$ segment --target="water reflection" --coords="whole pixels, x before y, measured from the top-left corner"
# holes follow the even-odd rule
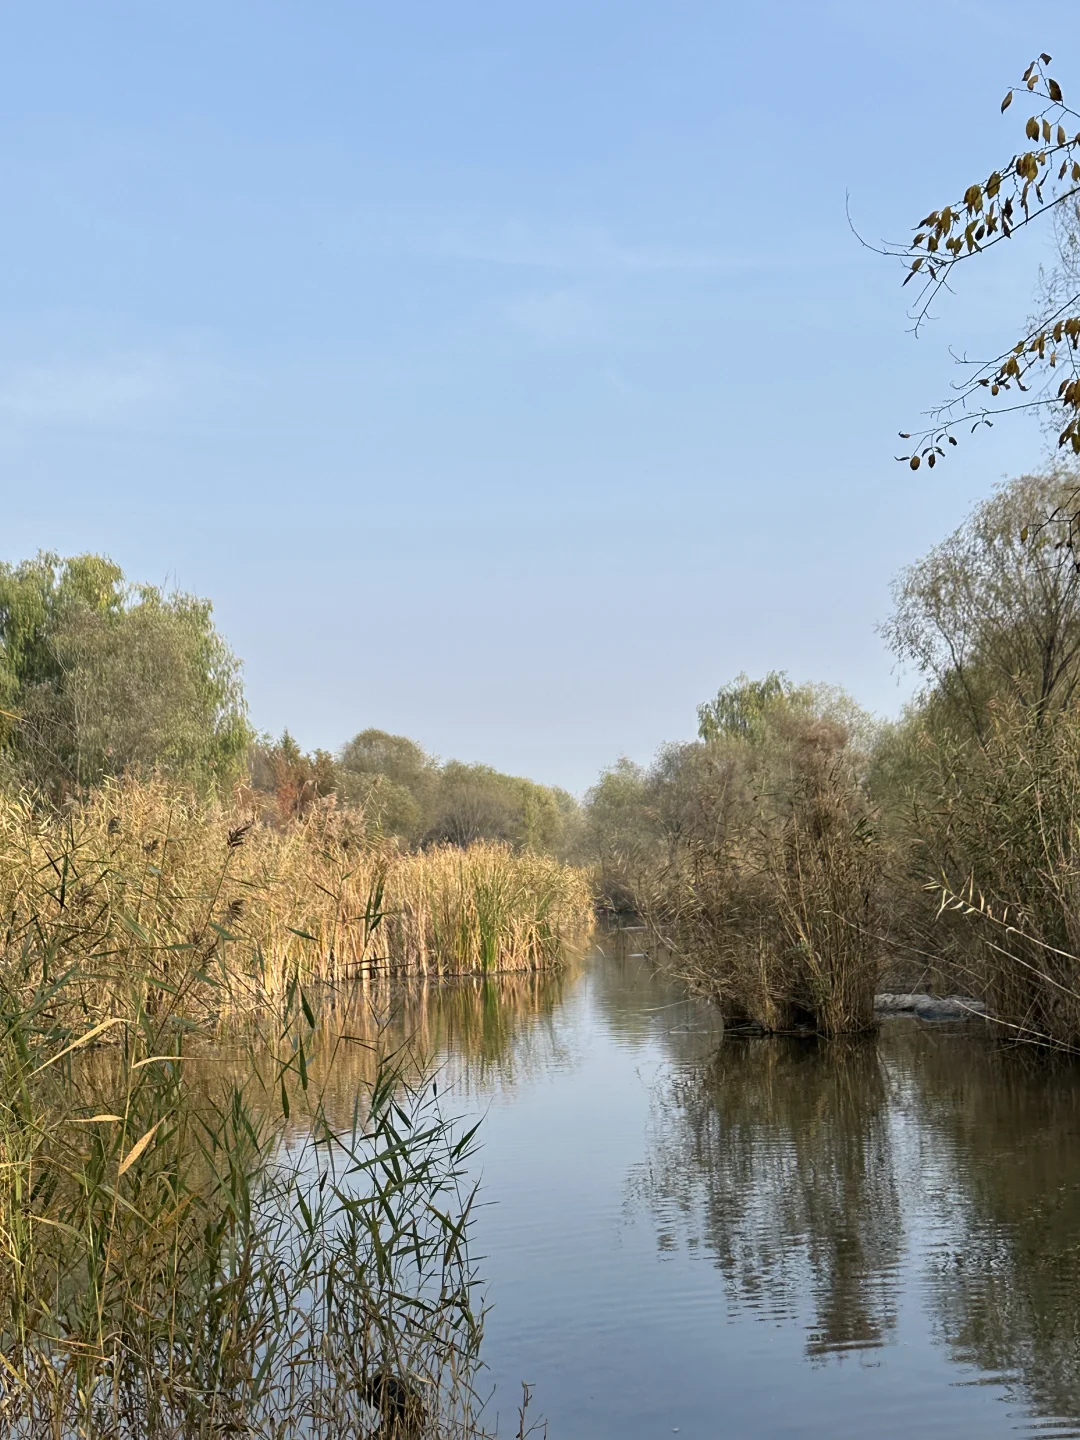
[[[323,1020],[312,1070],[320,1085],[330,1117],[351,1113],[355,1093],[373,1076],[376,1051],[401,1053],[407,1077],[435,1072],[441,1085],[463,1098],[485,1096],[514,1087],[560,1060],[560,1042],[553,1020],[568,987],[573,985],[581,964],[580,959],[558,972],[527,972],[358,988],[329,1009]]]
[[[1080,1417],[1080,1096],[1080,1077],[1075,1066],[960,1038],[913,1035],[909,1032],[893,1037],[894,1065],[907,1067],[914,1081],[925,1159],[922,1167],[935,1234],[928,1255],[928,1285],[935,1322],[955,1359],[993,1377],[1001,1377],[1024,1396],[1037,1416]]]
[[[658,1215],[660,1246],[686,1245],[707,1251],[724,1275],[731,1307],[762,1311],[772,1318],[796,1318],[808,1298],[812,1308],[805,1349],[812,1356],[880,1345],[896,1322],[897,1266],[903,1246],[903,1222],[889,1133],[887,1074],[872,1043],[823,1046],[810,1041],[726,1041],[707,1064],[694,1073],[671,1077],[657,1092],[649,1160],[637,1184]]]
[[[1080,1433],[1080,1067],[1053,1067],[998,1048],[979,1032],[891,1020],[876,1039],[852,1044],[724,1037],[715,1013],[654,972],[629,936],[557,975],[518,975],[355,992],[327,1018],[311,1069],[332,1113],[346,1119],[373,1066],[373,1045],[404,1045],[440,1065],[440,1094],[471,1119],[481,1115],[484,1198],[477,1242],[494,1307],[485,1342],[494,1387],[516,1401],[520,1379],[535,1381],[553,1440],[640,1440],[671,1432],[732,1436],[890,1437]]]

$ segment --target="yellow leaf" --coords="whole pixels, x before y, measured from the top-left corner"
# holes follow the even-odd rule
[[[123,1117],[113,1114],[104,1113],[88,1117],[75,1120],[74,1123],[83,1123],[88,1124],[102,1122],[121,1122]]]
[[[164,1121],[164,1116],[142,1136],[134,1144],[120,1163],[118,1170],[118,1178],[122,1177],[126,1172],[138,1159],[148,1146],[156,1131]]]
[[[1001,103],[1001,111],[1003,114],[1012,102],[1013,96],[1011,89]]]
[[[117,1024],[125,1023],[120,1017],[113,1017],[98,1024],[34,1070],[30,1075],[35,1075],[76,1049],[88,1043],[106,1030]]]

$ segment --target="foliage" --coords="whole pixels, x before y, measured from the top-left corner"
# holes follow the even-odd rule
[[[827,720],[786,718],[762,746],[732,741],[705,758],[696,790],[696,816],[657,873],[643,906],[646,919],[682,974],[697,988],[712,996],[730,1017],[776,1031],[807,1023],[827,1035],[862,1030],[872,1026],[880,897],[881,850],[844,730]]]
[[[253,745],[249,760],[251,789],[253,793],[272,796],[274,817],[280,824],[305,817],[318,802],[336,794],[339,787],[339,775],[332,756],[325,750],[317,749],[311,754],[304,753],[286,729],[278,741],[263,740]]]
[[[669,959],[694,986],[713,997],[730,1014],[776,1031],[803,1020],[828,1033],[866,1028],[871,1022],[881,855],[863,785],[867,757],[830,711],[854,708],[851,702],[824,687],[795,687],[774,673],[759,683],[740,677],[699,713],[707,740],[663,747],[646,773],[626,762],[606,773],[588,797],[588,816],[608,903],[620,908],[630,900],[646,919]]]
[[[1059,469],[1013,481],[977,506],[965,524],[902,574],[894,587],[895,612],[882,631],[898,658],[914,663],[933,690],[927,701],[943,721],[978,738],[984,734],[993,703],[1014,700],[1038,722],[1048,713],[1072,705],[1080,678],[1080,574],[1069,546],[1064,507],[1078,485],[1074,473]]]
[[[340,793],[347,802],[359,804],[369,818],[383,833],[400,837],[408,844],[419,844],[430,823],[439,782],[438,765],[418,744],[408,738],[369,728],[355,735],[339,752],[337,766]]]
[[[999,1022],[1016,1037],[1080,1047],[1080,785],[1080,717],[1075,708],[1063,709],[1041,723],[1032,713],[1015,703],[993,709],[980,744],[946,731],[924,737],[922,789],[933,801],[920,807],[915,843],[918,860],[941,918],[933,930],[941,964],[950,968],[968,991],[986,998]]]
[[[557,791],[526,779],[505,775],[488,766],[451,761],[441,767],[433,817],[426,834],[426,840],[465,846],[487,839],[544,852],[558,852],[562,845],[565,810]]]
[[[0,567],[0,701],[5,711],[2,736],[8,767],[17,779],[57,798],[82,792],[108,775],[157,770],[202,785],[224,784],[239,775],[250,737],[237,660],[214,628],[210,603],[178,592],[166,595],[153,586],[129,586],[118,567],[103,557],[88,555],[65,560],[45,552],[34,560]]]
[[[752,680],[744,673],[720,689],[715,699],[698,707],[699,738],[707,742],[727,737],[758,743],[765,741],[782,717],[831,720],[844,728],[852,744],[861,751],[869,752],[876,740],[877,722],[840,687],[820,682],[792,683],[784,672],[771,671],[761,680]]]
[[[211,1031],[194,1023],[186,1001],[196,971],[208,967],[222,934],[209,909],[173,955],[170,982],[155,984],[162,957],[154,941],[175,922],[167,887],[145,896],[144,876],[109,871],[108,885],[125,895],[144,892],[141,922],[130,917],[125,965],[108,967],[114,1002],[101,1020],[84,1008],[107,962],[91,924],[62,944],[56,914],[87,884],[85,850],[74,833],[52,857],[71,888],[36,893],[42,910],[9,935],[0,963],[0,1343],[2,1425],[17,1440],[207,1440],[225,1433],[268,1434],[287,1440],[407,1433],[418,1437],[473,1434],[469,1384],[481,1332],[467,1242],[472,1197],[461,1180],[473,1137],[444,1122],[426,1085],[408,1088],[398,1059],[378,1041],[371,1071],[354,1090],[351,1120],[328,1116],[316,1074],[332,1074],[348,1039],[331,1030],[320,1058],[316,999],[294,982],[281,999],[275,1032],[236,1041],[232,1064],[206,1066],[199,1059]],[[228,850],[214,892],[227,889]]]
[[[655,828],[649,805],[648,778],[645,769],[622,756],[614,765],[605,770],[587,793],[585,803],[586,845],[598,867],[598,891],[602,903],[616,913],[630,913],[636,908],[636,897],[642,886],[639,879],[650,860],[654,846]]]
[[[448,844],[465,847],[484,840],[566,857],[577,854],[581,814],[576,800],[564,791],[500,772],[489,766],[451,760],[441,764],[410,739],[370,728],[359,733],[342,748],[337,759],[338,793],[346,803],[359,804],[382,833],[399,837],[407,844]]]
[[[341,750],[338,763],[343,770],[355,775],[379,775],[418,795],[434,778],[437,763],[415,742],[403,736],[393,735],[381,730],[370,728],[356,734]]]
[[[915,329],[920,330],[940,292],[955,285],[958,267],[1040,220],[1062,214],[1080,195],[1080,114],[1065,104],[1060,85],[1047,71],[1052,57],[1042,54],[1027,67],[1019,84],[1009,90],[1000,106],[1004,113],[1017,95],[1034,103],[1024,123],[1026,145],[983,179],[968,185],[961,197],[923,217],[909,244],[884,250],[903,259],[906,271],[905,285],[915,280],[919,291],[914,307]],[[914,438],[912,453],[899,457],[916,470],[924,459],[932,467],[944,453],[944,443],[956,445],[955,429],[970,421],[972,430],[992,423],[989,417],[997,412],[1043,406],[1054,417],[1058,446],[1080,454],[1080,289],[1053,285],[1044,291],[1045,302],[1023,336],[987,362],[973,362],[952,399],[931,413],[931,424]],[[1034,386],[1046,384],[1046,392],[1029,399]]]
[[[744,673],[728,684],[721,687],[715,699],[698,707],[699,737],[705,741],[713,741],[725,736],[746,740],[756,740],[764,735],[770,715],[778,709],[799,703],[791,684],[782,672],[770,671],[761,681],[753,681]]]

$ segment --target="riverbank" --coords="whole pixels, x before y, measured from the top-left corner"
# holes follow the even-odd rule
[[[63,815],[43,814],[21,799],[0,798],[0,903],[6,926],[0,965],[15,991],[24,994],[64,968],[80,978],[67,993],[85,1018],[134,1018],[140,1006],[151,1016],[166,1006],[197,1020],[275,1012],[294,987],[341,987],[385,976],[523,971],[553,967],[563,946],[588,934],[593,919],[587,874],[547,856],[493,844],[404,852],[365,833],[356,817],[326,808],[280,828],[259,822],[242,808],[201,802],[188,790],[150,782],[105,784]]]

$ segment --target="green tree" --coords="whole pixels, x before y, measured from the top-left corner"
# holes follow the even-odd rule
[[[902,572],[894,587],[894,613],[881,630],[898,657],[915,664],[928,683],[923,716],[982,739],[995,701],[1014,700],[1037,721],[1072,702],[1080,684],[1080,576],[1068,540],[1067,506],[1079,483],[1074,470],[1056,469],[1047,474],[1018,478],[976,507],[966,522],[918,562]]]
[[[712,741],[724,736],[749,740],[759,739],[763,735],[769,715],[792,704],[797,693],[783,672],[771,671],[761,680],[752,680],[743,672],[732,682],[721,687],[714,699],[698,707],[698,734],[703,741]]]
[[[368,728],[358,733],[342,747],[337,760],[343,801],[362,806],[370,821],[380,830],[412,844],[420,840],[432,818],[439,781],[438,765],[417,743],[404,736],[391,734],[376,728]]]
[[[108,775],[156,770],[200,784],[224,784],[240,774],[251,738],[238,662],[214,626],[210,603],[182,593],[165,594],[155,587],[127,585],[119,567],[105,557],[86,555],[65,560],[44,552],[32,561],[0,566],[0,685],[5,711],[2,742],[8,767],[17,777],[55,794],[83,790]]]
[[[504,774],[489,766],[451,761],[441,767],[436,812],[426,838],[464,846],[483,840],[499,841],[516,846],[542,851],[557,852],[562,834],[560,808],[554,792],[529,780]]]
[[[342,768],[353,774],[362,775],[378,774],[416,793],[430,786],[436,766],[432,758],[414,741],[404,736],[391,734],[377,728],[368,728],[358,733],[342,747],[338,759]]]
[[[338,752],[337,765],[343,801],[361,806],[370,820],[385,832],[411,843],[445,843],[466,846],[485,839],[559,855],[580,844],[581,811],[577,801],[566,792],[497,771],[493,767],[451,760],[441,765],[413,740],[372,727],[359,732]]]

